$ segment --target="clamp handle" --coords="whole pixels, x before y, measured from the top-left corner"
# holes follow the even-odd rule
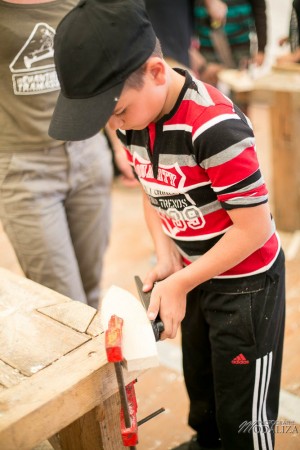
[[[108,324],[108,328],[105,332],[105,345],[107,357],[108,361],[114,363],[123,361],[122,346],[122,337],[123,319],[113,314],[110,319]]]
[[[138,442],[138,434],[137,411],[137,403],[134,386],[135,380],[125,386],[127,401],[127,411],[122,406],[120,412],[121,432],[123,444],[126,447],[131,447],[135,446]],[[130,420],[128,421],[126,417],[128,413]]]
[[[108,323],[108,327],[105,333],[105,348],[108,362],[114,363],[118,384],[121,403],[120,418],[122,442],[125,447],[129,447],[135,450],[135,446],[138,442],[137,405],[134,387],[135,380],[125,386],[122,367],[121,364],[123,360],[122,345],[122,337],[123,319],[115,315],[112,315]]]

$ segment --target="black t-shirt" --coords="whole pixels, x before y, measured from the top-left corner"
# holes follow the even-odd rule
[[[164,56],[174,59],[184,65],[189,66],[189,57],[188,52],[192,34],[192,30],[193,4],[192,0],[145,0],[146,8],[156,34],[161,44]]]
[[[300,47],[300,34],[299,30],[300,18],[300,0],[294,0],[293,3],[293,7],[296,15],[298,27],[298,44]]]

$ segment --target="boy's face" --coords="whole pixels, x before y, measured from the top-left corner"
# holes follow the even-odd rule
[[[112,129],[135,130],[140,130],[145,128],[152,122],[154,122],[164,114],[164,108],[167,96],[167,85],[164,66],[161,60],[153,64],[151,61],[147,65],[144,77],[144,83],[142,88],[137,89],[125,86],[117,103],[114,112],[108,121],[108,123]],[[160,58],[152,58],[156,60]]]

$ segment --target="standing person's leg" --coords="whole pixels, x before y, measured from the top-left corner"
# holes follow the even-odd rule
[[[97,308],[100,294],[100,283],[102,272],[104,254],[108,244],[111,221],[111,190],[113,174],[112,156],[104,134],[100,133],[85,141],[67,143],[67,150],[69,157],[71,187],[65,205],[71,236],[79,267],[82,281],[88,304]]]
[[[64,145],[55,148],[43,149],[39,151],[0,155],[0,218],[14,249],[20,264],[26,276],[39,283],[55,290],[75,300],[86,302],[85,296],[71,239],[64,206],[68,185],[68,160]]]
[[[274,430],[271,425],[277,420],[279,397],[284,328],[285,306],[284,257],[282,252],[274,265],[256,287],[248,282],[240,286],[240,294],[236,291],[231,293],[208,293],[203,304],[205,316],[210,327],[210,337],[215,390],[217,422],[224,450],[274,450]]]
[[[190,409],[188,423],[197,433],[197,442],[192,442],[190,444],[184,444],[178,449],[196,449],[198,444],[206,448],[218,448],[220,445],[220,438],[216,421],[215,400],[213,378],[211,352],[211,347],[209,339],[209,328],[203,315],[202,306],[206,293],[197,288],[188,294],[186,313],[185,317],[181,324],[182,336],[183,368],[185,381],[190,401]]]

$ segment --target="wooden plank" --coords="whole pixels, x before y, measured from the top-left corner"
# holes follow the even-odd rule
[[[129,371],[134,370],[141,370],[160,365],[159,364],[157,348],[153,331],[145,310],[141,303],[129,292],[116,286],[111,286],[102,300],[101,307],[101,313],[103,328],[107,329],[110,318],[115,315],[123,319],[122,340],[122,349],[125,365]]]
[[[81,302],[77,301],[72,301],[49,306],[43,308],[39,308],[38,311],[47,316],[78,331],[82,332],[86,332],[86,331],[97,312],[97,310]]]
[[[118,393],[105,400],[102,408],[98,407],[97,412],[102,437],[103,447],[107,450],[119,450],[123,449],[128,448],[123,446],[121,434],[120,421],[120,398]]]
[[[87,330],[86,329],[86,333],[95,337],[104,332],[101,319],[101,314],[98,312],[97,312]]]
[[[124,448],[121,435],[120,420],[120,400],[118,392],[113,395],[104,401],[103,405],[97,407],[90,411],[79,419],[60,431],[59,435],[59,439],[61,450],[119,450]]]
[[[87,342],[77,349],[32,376],[22,383],[0,393],[0,440],[2,448],[6,450],[14,450],[18,449],[29,450],[39,443],[47,439],[92,409],[101,404],[118,390],[117,382],[113,364],[108,364],[104,350],[104,336],[102,335]],[[130,372],[124,371],[125,383],[132,381],[142,372]]]
[[[59,434],[56,434],[54,435],[48,439],[49,444],[50,443],[54,450],[62,450],[60,443],[60,441]]]
[[[235,69],[222,69],[218,74],[218,80],[223,83],[224,83],[234,92],[242,93],[246,93],[252,91],[253,87],[253,79],[250,75],[248,71],[244,70],[243,71]]]
[[[17,369],[23,374],[29,376],[39,371],[59,358],[90,339],[88,335],[79,333],[35,311],[30,314],[20,312],[16,309],[4,317],[0,317],[0,359],[11,366]]]
[[[268,103],[262,100],[259,95],[258,99],[253,97],[248,108],[248,115],[253,125],[253,127],[256,137],[256,149],[261,171],[269,191],[269,203],[272,212],[274,212],[273,203],[274,205],[273,182],[272,146],[271,124],[270,115],[270,107]]]
[[[94,408],[76,421],[71,424],[60,431],[59,438],[60,446],[62,450],[103,450],[103,446],[100,427],[97,419],[96,412],[96,408]]]
[[[253,89],[256,90],[276,91],[285,92],[300,92],[300,80],[299,73],[285,72],[274,71],[262,77],[256,79],[253,83]]]
[[[28,312],[35,309],[58,303],[66,302],[72,302],[69,298],[30,280],[29,280],[24,277],[14,274],[6,269],[0,268],[0,305],[8,312],[12,312],[15,310]]]
[[[298,81],[294,83],[294,75],[286,74],[277,74],[275,86],[271,81],[272,77],[258,81],[252,95],[252,102],[259,102],[267,105],[270,119],[269,123],[270,129],[266,128],[266,133],[269,133],[270,143],[270,170],[272,174],[272,182],[269,186],[272,194],[272,212],[279,230],[292,232],[300,228],[300,173],[298,169],[300,162],[300,153],[298,149],[300,137],[300,77],[298,73],[297,77]],[[259,149],[260,155],[262,154],[262,149]]]
[[[7,388],[11,387],[26,379],[26,377],[17,370],[6,364],[2,361],[0,359],[0,384]]]
[[[300,94],[279,91],[273,93],[274,100],[271,109],[271,125],[273,145],[272,146],[272,158],[274,179],[273,187],[275,206],[275,218],[278,229],[285,231],[293,231],[300,228],[300,199],[299,195],[300,187],[300,175],[299,171],[300,155],[298,148],[300,135],[299,130],[300,116],[300,112],[297,106],[297,98],[299,102]]]
[[[278,71],[281,72],[287,71],[288,72],[296,72],[300,73],[300,63],[286,62],[284,63],[279,64],[275,64],[272,66],[272,70]]]

